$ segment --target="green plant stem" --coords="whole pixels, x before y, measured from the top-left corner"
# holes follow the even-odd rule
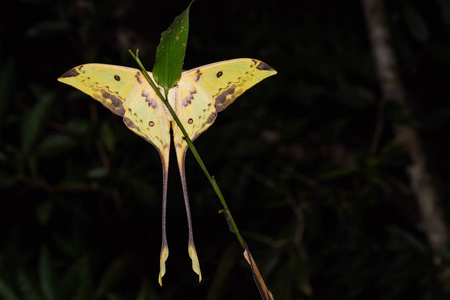
[[[195,158],[212,186],[218,197],[221,203],[224,208],[224,212],[227,216],[230,224],[236,236],[244,250],[246,249],[245,243],[239,231],[230,211],[221,191],[214,178],[210,174],[207,169],[193,143],[187,133],[181,122],[167,99],[167,95],[163,96],[159,89],[150,77],[148,73],[138,57],[130,49],[129,52],[136,61],[143,73],[145,77],[160,98],[166,106],[171,114],[177,125],[183,133],[185,140],[192,152]]]

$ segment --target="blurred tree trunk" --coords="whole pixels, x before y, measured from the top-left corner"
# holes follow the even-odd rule
[[[411,164],[407,169],[412,192],[416,199],[422,220],[424,233],[427,237],[430,248],[437,257],[442,257],[443,251],[447,247],[449,239],[447,228],[440,207],[439,196],[428,169],[427,159],[419,136],[415,128],[406,122],[394,120],[394,129],[395,139],[398,144],[409,156],[411,160]],[[397,67],[398,64],[391,45],[389,31],[382,0],[362,0],[368,32],[381,86],[382,95],[381,104],[382,109],[387,101],[392,101],[404,111],[411,113],[405,95],[405,90],[401,82]],[[446,291],[450,291],[450,278],[447,267],[441,266],[440,278]],[[381,130],[382,117],[379,117],[379,121],[375,135],[373,146],[378,147],[378,141]]]

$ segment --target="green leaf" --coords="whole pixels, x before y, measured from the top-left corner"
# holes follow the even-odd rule
[[[110,124],[106,122],[102,122],[100,128],[100,134],[101,138],[105,145],[108,150],[108,151],[113,152],[115,148],[115,137],[114,133],[111,128]]]
[[[153,288],[149,285],[143,285],[138,295],[137,300],[157,300],[162,299],[160,295],[157,294]]]
[[[40,278],[40,285],[42,293],[45,299],[50,300],[54,299],[54,289],[53,274],[51,266],[51,259],[46,246],[42,246],[39,264]]]
[[[156,50],[156,55],[155,64],[152,71],[155,79],[158,84],[164,88],[165,94],[164,96],[167,96],[168,90],[176,85],[181,76],[188,36],[189,24],[189,11],[191,3],[185,11],[176,17],[174,21],[168,29],[161,34],[161,40]]]
[[[230,244],[224,249],[222,257],[218,261],[218,266],[215,273],[214,279],[210,285],[207,299],[214,300],[220,298],[220,294],[226,287],[226,283],[228,279],[232,274],[233,267],[238,258],[240,254],[240,250],[236,247],[235,243]]]
[[[53,202],[50,200],[45,200],[37,205],[36,210],[36,214],[37,220],[39,223],[40,224],[47,224],[50,218],[52,212],[53,206]]]
[[[429,33],[425,22],[420,13],[409,3],[405,3],[403,9],[406,23],[411,35],[416,39],[421,42],[426,42],[428,39]]]
[[[108,294],[107,297],[108,300],[121,300],[121,298],[113,294]]]
[[[112,285],[118,281],[124,270],[124,268],[127,262],[123,259],[117,259],[111,264],[101,279],[96,291],[96,298],[101,299],[111,287]],[[108,295],[108,298],[113,299],[113,295]]]
[[[93,282],[89,263],[89,259],[86,254],[78,259],[69,267],[67,271],[59,282],[58,286],[59,290],[59,294],[57,299],[71,299],[78,300],[93,299]],[[67,296],[70,292],[70,298]]]
[[[26,271],[20,270],[18,276],[18,285],[24,297],[23,299],[30,300],[40,300],[40,298],[39,294],[34,286],[32,281],[25,272]]]
[[[0,119],[3,119],[5,115],[9,108],[9,105],[13,102],[14,98],[15,83],[16,77],[16,65],[14,59],[9,59],[8,61],[0,66]],[[0,122],[0,127],[2,124]]]
[[[70,136],[62,133],[57,133],[53,134],[50,134],[44,137],[37,147],[36,154],[41,158],[48,158],[56,156],[65,153],[74,148],[77,144],[76,140]]]
[[[36,104],[27,115],[24,120],[22,124],[21,131],[21,135],[22,153],[26,156],[29,154],[37,140],[38,140],[46,122],[53,103],[56,97],[56,94],[52,92],[43,89],[38,86],[33,86],[33,91],[35,95],[38,100]]]
[[[10,300],[19,300],[19,299],[16,295],[12,287],[7,284],[4,280],[0,278],[0,293],[1,299]]]

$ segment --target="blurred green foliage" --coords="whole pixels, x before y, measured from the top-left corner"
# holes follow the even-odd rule
[[[448,295],[437,277],[439,267],[420,229],[420,216],[405,173],[409,161],[393,142],[390,123],[401,112],[386,113],[385,128],[376,154],[370,153],[376,122],[380,90],[359,1],[256,1],[196,1],[191,8],[189,41],[184,69],[226,59],[249,56],[266,61],[279,73],[246,93],[220,116],[210,130],[196,141],[197,148],[223,191],[232,212],[275,299],[444,299]],[[169,26],[175,16],[189,5],[187,1],[160,2],[119,0],[97,1],[16,0],[0,13],[0,218],[0,298],[5,299],[237,299],[258,299],[258,294],[238,243],[217,211],[222,207],[190,153],[187,158],[187,176],[192,205],[195,236],[204,279],[197,284],[186,252],[187,227],[176,165],[171,166],[169,186],[168,237],[171,250],[164,287],[157,286],[160,229],[161,164],[155,149],[122,125],[122,120],[83,94],[56,82],[56,78],[72,67],[89,61],[136,67],[127,51],[139,48],[140,59],[150,70],[161,32]],[[448,73],[450,65],[450,5],[445,1],[394,1],[385,1],[394,49],[399,59],[401,73],[443,202],[443,214],[449,216],[449,142],[450,117]]]

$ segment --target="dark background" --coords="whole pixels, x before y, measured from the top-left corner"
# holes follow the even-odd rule
[[[448,251],[439,256],[431,251],[421,227],[420,214],[405,170],[411,161],[394,143],[390,115],[386,115],[380,146],[371,153],[381,92],[360,1],[248,1],[240,0],[214,1],[197,0],[191,7],[190,28],[185,69],[232,58],[249,57],[263,60],[279,72],[251,89],[219,116],[214,125],[195,142],[210,172],[214,175],[275,299],[443,299],[448,296],[440,274]],[[259,295],[237,239],[229,231],[218,200],[190,152],[187,156],[187,175],[197,249],[204,279],[199,285],[187,253],[187,227],[178,172],[173,154],[169,180],[168,235],[170,252],[162,288],[158,286],[161,200],[161,162],[155,149],[125,127],[122,120],[85,95],[55,80],[68,69],[90,61],[136,67],[127,51],[139,48],[141,61],[151,70],[161,32],[187,7],[189,1],[55,1],[22,0],[2,5],[0,18],[0,299],[259,299]],[[449,175],[450,83],[450,4],[446,1],[416,1],[396,0],[385,2],[395,52],[418,132],[429,160],[431,173],[441,197],[443,217],[449,217]]]

